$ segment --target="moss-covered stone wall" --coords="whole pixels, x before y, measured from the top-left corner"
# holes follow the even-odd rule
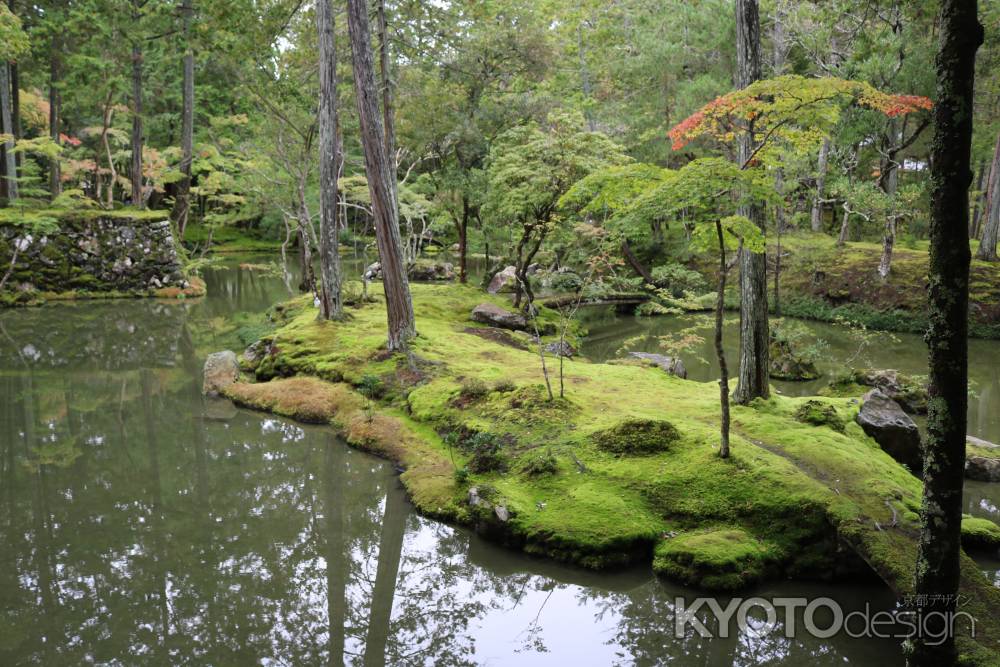
[[[24,226],[0,223],[0,276],[8,269],[16,243],[21,249],[6,289],[27,293],[103,292],[150,293],[163,288],[187,288],[188,284],[176,252],[169,222],[163,214],[108,212],[60,216],[58,232],[50,234],[31,234]]]

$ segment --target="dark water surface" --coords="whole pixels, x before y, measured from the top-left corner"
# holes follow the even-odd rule
[[[208,351],[238,347],[237,330],[286,294],[282,280],[235,267],[207,273],[208,297],[176,304],[139,300],[54,305],[36,309],[0,312],[0,665],[154,664],[231,665],[340,664],[631,665],[901,665],[895,640],[786,637],[783,624],[718,639],[702,638],[689,629],[681,640],[674,637],[675,597],[698,594],[657,581],[646,567],[611,573],[593,573],[529,557],[491,545],[469,532],[415,515],[388,463],[345,447],[328,429],[305,426],[200,397],[201,366]],[[752,592],[763,597],[832,597],[849,609],[892,609],[893,595],[878,586],[776,583]]]

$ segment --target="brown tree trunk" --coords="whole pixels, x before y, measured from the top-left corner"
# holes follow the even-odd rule
[[[391,173],[391,185],[394,193],[393,201],[397,211],[396,216],[398,221],[398,193],[394,112],[390,61],[385,6],[384,0],[377,0],[377,11],[381,88],[385,151]]]
[[[138,208],[144,208],[142,178],[143,125],[142,118],[142,71],[143,55],[138,37],[134,37],[131,53],[132,70],[131,77],[133,107],[132,111],[131,146],[131,167],[130,172],[132,205]],[[135,30],[137,29],[140,17],[138,0],[133,0],[132,16]]]
[[[747,404],[756,397],[769,397],[768,373],[769,367],[769,331],[766,274],[766,256],[743,249],[740,253],[740,361],[738,381],[733,400],[740,404]],[[736,0],[737,68],[737,88],[745,88],[761,78],[760,34],[758,0]],[[754,136],[752,125],[740,137],[738,157],[740,165],[746,165],[753,149]],[[763,232],[765,222],[762,207],[756,203],[741,208],[740,213],[756,224]]]
[[[467,240],[469,213],[470,215],[468,197],[463,195],[463,207],[462,216],[457,226],[459,249],[459,266],[460,282],[463,284],[467,283]]]
[[[61,40],[54,36],[51,42],[49,90],[49,131],[52,141],[58,145],[62,143],[60,137],[61,131],[61,94],[59,89],[61,72],[60,58]],[[50,159],[49,168],[49,179],[50,195],[53,199],[61,194],[61,170],[58,156]]]
[[[10,95],[9,63],[0,61],[0,132],[7,134],[12,134],[13,125]],[[18,185],[16,179],[16,165],[13,141],[6,141],[3,146],[3,172],[5,191],[8,201],[15,201],[18,197]]]
[[[623,237],[621,247],[624,258],[629,265],[638,276],[642,277],[646,284],[651,285],[655,285],[654,279],[650,271],[642,264],[629,245],[627,238]]]
[[[983,211],[983,205],[985,201],[985,189],[987,186],[987,179],[989,175],[986,161],[982,160],[979,166],[978,175],[976,179],[976,189],[977,193],[974,201],[972,219],[970,224],[969,239],[978,239],[980,232],[980,224]]]
[[[729,436],[730,422],[729,387],[728,368],[723,343],[724,298],[727,272],[725,244],[721,222],[716,220],[716,229],[718,238],[720,257],[719,273],[717,291],[717,300],[715,312],[715,324],[714,341],[715,349],[720,368],[720,399],[721,411],[720,434],[720,450],[719,454],[721,458],[728,458],[730,447]]]
[[[977,0],[942,0],[940,7],[940,38],[936,64],[935,133],[931,148],[930,309],[930,324],[926,337],[929,349],[930,397],[924,457],[921,526],[914,590],[916,599],[942,600],[927,611],[945,614],[956,612],[960,574],[962,499],[964,477],[968,391],[968,299],[970,254],[968,242],[968,190],[972,180],[971,151],[974,68],[976,50],[983,40],[983,30],[977,20]],[[956,664],[957,653],[953,636],[949,633],[942,640],[914,637],[908,648],[908,666],[923,667]]]
[[[998,136],[994,157],[990,169],[985,200],[982,216],[982,229],[979,248],[976,255],[977,259],[989,261],[997,261],[997,245],[1000,234],[1000,136]]]
[[[824,195],[827,170],[828,158],[830,147],[830,139],[824,139],[820,149],[817,166],[817,172],[816,191],[813,200],[811,214],[811,228],[813,232],[820,232],[822,229],[822,217],[823,207],[822,202]]]
[[[882,251],[878,268],[878,274],[883,280],[887,278],[890,272],[896,232],[895,229],[895,220],[891,215],[885,222],[883,237]]]
[[[837,241],[837,246],[844,246],[848,238],[850,229],[849,224],[850,216],[850,212],[845,202],[843,209],[843,213],[841,226]]]
[[[195,85],[194,78],[194,56],[190,33],[190,26],[193,9],[192,0],[183,0],[181,7],[183,19],[183,29],[186,49],[183,59],[182,98],[182,119],[181,142],[182,155],[180,168],[183,178],[179,181],[173,213],[177,229],[179,243],[183,241],[190,214],[190,194],[193,156],[194,102]]]
[[[404,349],[408,340],[416,334],[413,310],[399,232],[394,171],[390,157],[385,150],[385,130],[379,114],[377,90],[372,55],[367,3],[362,0],[348,0],[347,20],[351,44],[355,86],[361,138],[372,208],[387,308],[388,330],[388,348],[392,351]]]
[[[342,318],[343,313],[341,294],[341,273],[339,251],[338,173],[340,149],[337,130],[338,126],[336,99],[336,50],[333,12],[330,0],[317,0],[316,11],[319,51],[320,102],[319,107],[320,187],[320,234],[319,244],[321,285],[320,296],[320,317],[325,320]]]

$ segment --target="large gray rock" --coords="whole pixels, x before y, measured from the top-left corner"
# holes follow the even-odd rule
[[[545,345],[544,350],[549,353],[568,358],[572,357],[576,354],[576,350],[571,344],[566,341],[557,341]]]
[[[481,323],[500,328],[512,330],[526,330],[529,324],[523,315],[513,313],[491,303],[483,303],[476,306],[473,310],[471,316],[471,320]]]
[[[420,261],[409,268],[409,277],[416,281],[449,281],[455,279],[454,264],[447,262],[428,262]]]
[[[919,474],[922,469],[922,446],[918,427],[902,409],[898,403],[890,398],[879,389],[873,389],[864,395],[862,406],[856,418],[857,423],[861,426],[865,433],[874,439],[883,450],[899,462],[907,466],[915,474]]]
[[[978,456],[970,456],[966,458],[965,474],[965,478],[977,481],[990,482],[996,482],[1000,481],[1000,459]]]
[[[211,396],[217,396],[226,388],[238,379],[240,370],[237,355],[232,351],[226,350],[210,354],[206,360],[204,367],[203,394]]]
[[[512,291],[516,283],[516,266],[508,266],[493,276],[486,290],[492,294],[496,294],[502,291]]]
[[[677,358],[661,354],[641,352],[630,352],[630,356],[643,361],[650,365],[658,367],[668,373],[674,375],[683,379],[687,379],[687,372],[682,360],[678,356]]]
[[[912,414],[927,414],[928,395],[926,385],[894,369],[866,369],[853,372],[853,377],[855,382],[862,385],[876,388],[880,390],[887,396],[898,403],[905,412]]]

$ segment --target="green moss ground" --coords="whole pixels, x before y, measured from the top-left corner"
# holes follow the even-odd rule
[[[582,359],[566,360],[565,398],[547,401],[537,353],[467,333],[470,309],[482,301],[505,302],[465,286],[413,284],[412,288],[418,332],[409,357],[384,353],[385,310],[380,302],[350,309],[347,322],[319,322],[307,298],[276,309],[272,354],[256,369],[258,384],[236,384],[228,392],[238,403],[273,410],[283,396],[282,413],[296,415],[293,396],[317,393],[289,387],[286,377],[306,375],[339,384],[322,391],[333,423],[355,444],[395,459],[406,469],[401,478],[418,508],[431,515],[483,527],[503,540],[524,550],[593,567],[652,560],[662,575],[710,589],[732,589],[769,576],[832,577],[863,564],[901,595],[911,590],[918,532],[919,481],[882,451],[852,420],[857,407],[844,398],[824,398],[844,430],[800,422],[796,417],[809,400],[781,397],[733,408],[732,457],[718,459],[718,385],[683,380],[646,367],[592,363]],[[632,419],[669,421],[678,435],[665,449],[638,455],[604,452],[592,436]],[[966,558],[962,579],[991,650],[1000,647],[1000,594]],[[466,467],[478,432],[499,440],[507,463],[506,472],[470,473]],[[489,491],[491,503],[507,508],[510,519],[504,524],[465,501],[472,486]],[[463,397],[462,384],[474,377],[492,387],[498,382],[514,383],[516,389]],[[370,405],[347,385],[370,385],[377,376],[382,398]],[[554,458],[556,470],[537,475],[525,470],[542,454]],[[557,357],[546,358],[558,396]]]

